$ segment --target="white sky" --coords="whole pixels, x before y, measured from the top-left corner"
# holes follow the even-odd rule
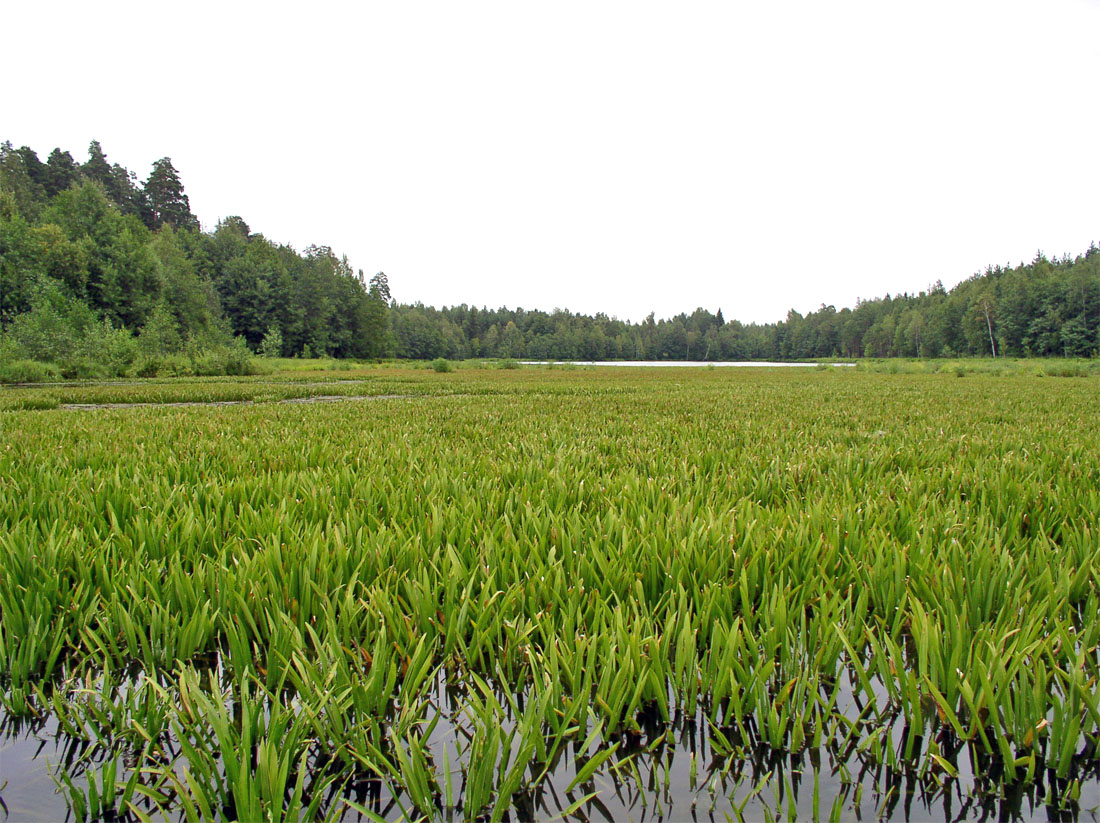
[[[988,265],[1080,253],[1100,237],[1100,1],[868,2],[462,2],[107,3],[7,3],[2,18],[0,139],[32,146],[43,160],[58,145],[83,163],[89,141],[99,139],[108,157],[145,177],[155,159],[169,155],[205,228],[234,213],[277,243],[329,245],[368,275],[385,270],[397,300],[602,312],[631,320],[721,306],[727,319],[768,322],[831,303],[839,309],[863,298],[922,290],[939,277],[949,287]]]

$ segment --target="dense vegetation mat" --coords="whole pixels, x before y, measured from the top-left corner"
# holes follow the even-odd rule
[[[401,374],[373,389],[419,397],[366,403],[5,412],[0,418],[0,681],[6,736],[45,738],[61,796],[78,818],[311,819],[323,816],[493,819],[716,816],[1025,817],[1034,814],[1094,818],[1100,801],[1098,766],[1100,399],[1093,381],[815,371],[518,371]]]

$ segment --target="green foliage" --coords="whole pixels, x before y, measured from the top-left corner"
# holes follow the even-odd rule
[[[7,360],[0,357],[0,383],[39,383],[59,380],[62,376],[56,366],[35,360]]]
[[[29,221],[36,219],[46,198],[45,190],[41,182],[41,163],[33,151],[28,147],[14,148],[9,140],[0,145],[0,220],[11,219],[17,215]]]
[[[193,359],[185,354],[169,354],[165,355],[143,358],[135,368],[134,376],[149,378],[156,377],[189,377],[196,374]]]
[[[187,353],[190,359],[193,372],[196,376],[243,375],[269,373],[270,369],[264,367],[255,357],[243,338],[237,337],[229,344],[216,346],[193,344],[188,346]]]
[[[86,304],[66,295],[58,282],[41,277],[30,292],[30,310],[16,316],[3,334],[7,356],[58,363],[86,355],[89,348],[85,342],[99,322]]]
[[[190,212],[189,201],[177,172],[167,156],[156,161],[143,187],[144,201],[142,215],[148,228],[157,229],[167,225],[179,229],[190,229],[197,228],[198,222]]]
[[[775,816],[778,807],[809,819],[810,774],[858,775],[835,801],[847,817],[875,813],[902,774],[943,786],[975,808],[998,808],[1010,792],[1069,808],[1096,786],[1100,580],[1094,526],[1100,475],[1093,380],[1037,380],[1029,372],[905,373],[847,369],[587,371],[467,369],[442,382],[426,369],[372,369],[351,385],[326,370],[282,380],[212,379],[127,385],[5,389],[0,474],[0,702],[8,714],[36,717],[56,729],[58,779],[75,813],[126,809],[155,819],[312,819],[342,814],[341,785],[377,785],[395,804],[382,817],[518,818],[540,796],[565,818],[598,794],[609,806],[618,792],[680,819],[696,799],[733,818]],[[404,396],[353,403],[36,412],[10,410],[73,402],[221,400],[342,393]]]
[[[1013,268],[991,267],[948,292],[938,282],[924,292],[859,302],[854,308],[823,307],[804,316],[792,310],[780,323],[745,325],[704,309],[659,321],[651,317],[636,325],[603,315],[587,316],[561,311],[488,310],[462,305],[439,309],[417,305],[397,305],[392,312],[398,356],[410,358],[521,357],[544,360],[689,359],[718,360],[803,360],[827,358],[958,357],[1008,356],[1087,357],[1100,353],[1100,253],[1094,245],[1083,255],[1051,262],[1039,254],[1032,263]]]
[[[381,272],[369,283],[327,247],[313,246],[300,255],[291,248],[270,243],[238,217],[227,218],[210,234],[200,232],[178,174],[168,157],[157,161],[142,188],[136,186],[133,173],[109,164],[100,143],[92,141],[87,162],[78,166],[67,152],[56,150],[45,164],[27,147],[0,146],[0,329],[6,330],[31,309],[34,293],[43,277],[57,283],[65,296],[86,305],[94,318],[128,330],[141,340],[141,366],[126,367],[131,373],[153,374],[245,369],[234,352],[234,337],[243,337],[247,346],[258,350],[272,330],[283,338],[280,346],[267,345],[268,355],[297,352],[342,358],[392,355],[394,343],[389,320],[389,283]],[[100,363],[96,353],[46,352],[40,343],[32,357],[70,358],[67,371],[84,375],[118,373],[119,362]],[[47,317],[25,319],[17,330],[24,338],[36,324],[41,328]],[[173,356],[186,347],[190,353],[188,370]],[[75,349],[64,334],[56,347]]]
[[[824,307],[804,315],[792,310],[777,324],[743,324],[702,308],[667,319],[629,323],[609,316],[457,306],[439,308],[394,303],[387,276],[381,271],[368,280],[328,246],[312,245],[302,253],[269,241],[236,216],[221,221],[213,232],[202,232],[170,158],[158,159],[141,187],[132,173],[109,163],[101,145],[92,140],[86,162],[78,165],[67,151],[55,149],[43,163],[29,147],[0,146],[0,328],[31,310],[32,293],[43,276],[59,283],[65,295],[88,305],[96,318],[139,335],[153,322],[159,339],[166,332],[158,306],[170,311],[181,345],[189,341],[220,347],[239,335],[256,351],[274,328],[283,337],[279,352],[343,359],[397,357],[420,360],[485,358],[560,360],[674,359],[743,360],[989,356],[1093,357],[1100,353],[1100,252],[1094,244],[1081,257],[1050,260],[1039,253],[1031,263],[1013,268],[991,267],[948,292],[938,281],[925,292],[862,301],[853,308]]]
[[[130,332],[123,328],[116,328],[107,320],[90,327],[83,341],[83,356],[96,364],[110,377],[120,377],[129,375],[131,367],[139,356],[139,345]]]
[[[141,330],[139,341],[139,345],[142,355],[148,358],[159,357],[179,352],[182,346],[182,342],[179,332],[179,326],[166,305],[161,305],[155,309],[149,320]]]
[[[1019,369],[1005,358],[1026,357],[1094,358],[1100,351],[1100,253],[1095,244],[1079,257],[1051,261],[1040,253],[1027,265],[989,268],[949,292],[938,283],[921,293],[864,301],[849,310],[825,306],[804,316],[792,310],[781,323],[744,325],[702,308],[667,319],[629,323],[609,316],[455,306],[441,308],[395,304],[386,275],[380,271],[369,280],[326,246],[311,246],[301,253],[256,234],[240,217],[227,217],[211,232],[202,232],[170,158],[158,159],[142,186],[132,172],[109,163],[100,143],[92,141],[84,164],[59,147],[43,163],[29,147],[0,146],[0,380],[245,375],[271,372],[283,353],[322,358],[324,369],[353,370],[348,360],[399,356],[421,360],[437,371],[451,371],[453,361],[498,357],[498,369],[518,368],[517,360],[687,359],[720,360],[882,357],[867,370],[916,375],[941,369],[950,374],[1015,376]],[[1080,359],[1063,365],[1024,366],[1050,376],[1090,376],[1096,369]],[[966,357],[962,363],[941,364],[896,358]],[[978,357],[998,354],[992,365]]]
[[[163,281],[150,245],[151,235],[138,218],[123,216],[108,199],[100,187],[89,181],[56,195],[43,215],[43,222],[57,225],[68,239],[87,250],[86,294],[78,293],[73,296],[86,300],[92,309],[115,324],[135,329],[145,324],[162,297]]]
[[[24,373],[33,375],[30,381],[10,379],[8,382],[33,382],[34,372],[29,372],[25,362],[32,360],[43,364],[44,373],[80,381],[120,376],[245,375],[265,372],[242,338],[222,343],[213,338],[191,340],[184,349],[171,315],[163,305],[155,313],[137,340],[127,329],[114,326],[109,319],[98,320],[87,305],[64,294],[60,286],[48,278],[41,279],[32,296],[31,310],[17,316],[0,336],[0,362],[4,374]]]
[[[77,166],[70,152],[55,148],[51,152],[47,160],[44,177],[44,185],[47,196],[53,196],[66,190],[78,182],[79,176]]]
[[[1100,369],[1095,364],[1069,361],[1056,363],[1052,362],[1044,363],[1042,369],[1045,376],[1065,377],[1085,377],[1095,374],[1100,373]]]
[[[261,343],[260,352],[264,357],[271,358],[281,357],[283,352],[283,338],[281,332],[276,325],[270,326]]]
[[[213,284],[201,277],[195,261],[187,248],[194,240],[194,235],[177,233],[168,225],[155,234],[150,243],[150,249],[158,265],[158,276],[163,285],[163,304],[172,312],[180,339],[209,337],[214,332],[221,310]]]

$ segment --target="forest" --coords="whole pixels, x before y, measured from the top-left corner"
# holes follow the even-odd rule
[[[84,163],[57,147],[42,161],[32,148],[0,144],[0,369],[7,379],[83,378],[104,376],[245,373],[254,368],[255,356],[418,359],[487,357],[544,359],[765,360],[880,357],[1092,357],[1100,354],[1100,250],[1095,243],[1078,256],[1051,259],[1039,251],[1029,264],[991,266],[948,291],[938,280],[925,291],[860,301],[853,309],[824,306],[803,316],[792,309],[783,321],[747,325],[707,309],[634,323],[610,316],[462,305],[439,308],[396,301],[384,272],[368,278],[326,245],[312,245],[301,251],[265,237],[234,215],[206,231],[191,210],[181,178],[168,156],[156,161],[145,181],[108,158],[98,141],[91,142]]]

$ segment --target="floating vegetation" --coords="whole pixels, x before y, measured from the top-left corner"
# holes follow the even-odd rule
[[[1096,512],[1100,511],[1100,400],[1091,381],[804,370],[489,370],[386,372],[383,379],[315,385],[316,395],[406,394],[414,401],[105,410],[79,414],[33,409],[0,414],[0,732],[8,813],[29,809],[23,782],[10,777],[48,763],[50,800],[75,819],[292,820],[718,819],[971,817],[1096,819],[1100,805],[1100,556]],[[88,389],[82,397],[197,399],[186,392],[217,392],[200,383]],[[285,400],[287,386],[237,383]]]

